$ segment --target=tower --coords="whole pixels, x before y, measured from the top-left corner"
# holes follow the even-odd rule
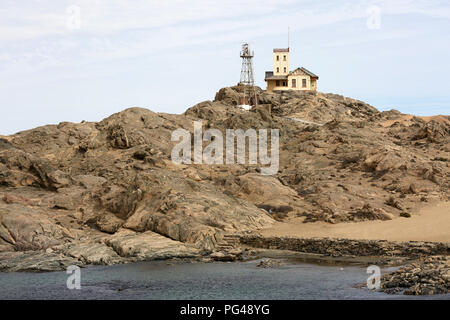
[[[273,73],[276,77],[280,75],[284,76],[288,75],[290,71],[289,68],[289,48],[284,48],[280,49],[273,49]]]
[[[254,85],[254,79],[253,62],[254,52],[250,51],[248,43],[244,43],[241,50],[240,55],[242,59],[242,65],[239,85],[243,86],[242,92],[240,93],[239,100],[239,104],[243,109],[249,110],[253,104],[253,106],[257,106],[257,98],[256,91]]]
[[[242,46],[242,49],[240,53],[240,57],[242,58],[242,65],[240,79],[240,83],[245,85],[254,86],[254,79],[253,64],[252,60],[254,55],[253,50],[251,53],[249,49],[248,43],[244,43]]]

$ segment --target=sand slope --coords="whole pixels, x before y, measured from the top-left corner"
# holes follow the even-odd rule
[[[450,202],[439,202],[427,206],[421,209],[410,218],[398,218],[387,221],[367,221],[355,223],[351,223],[329,224],[324,222],[306,223],[302,223],[302,219],[297,219],[281,223],[277,223],[272,227],[259,232],[264,236],[281,236],[304,237],[330,237],[356,239],[390,240],[393,241],[427,241],[450,242]]]

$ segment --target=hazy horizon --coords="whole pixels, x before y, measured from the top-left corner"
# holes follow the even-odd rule
[[[242,42],[249,42],[254,53],[255,84],[265,89],[264,72],[272,69],[272,48],[287,47],[287,28],[290,27],[291,70],[301,66],[319,75],[318,91],[335,93],[367,102],[380,110],[396,109],[404,113],[420,115],[450,114],[450,94],[448,87],[450,41],[450,4],[438,0],[426,1],[325,1],[321,2],[288,0],[281,3],[272,0],[219,2],[203,0],[185,1],[113,1],[99,0],[92,3],[86,0],[58,1],[37,0],[22,4],[7,0],[0,3],[0,82],[0,103],[3,116],[0,121],[0,134],[5,135],[47,124],[63,122],[98,121],[114,113],[130,107],[144,107],[156,112],[181,113],[198,102],[212,99],[220,88],[238,84],[241,65],[239,53]]]

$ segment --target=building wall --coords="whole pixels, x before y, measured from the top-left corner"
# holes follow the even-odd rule
[[[281,85],[283,81],[289,82],[287,81],[289,80],[278,80],[280,81],[280,85],[278,87],[276,84],[276,80],[266,80],[267,84],[266,91],[269,92],[276,90],[278,91],[285,90],[290,90],[289,86],[283,86]]]
[[[267,86],[266,91],[269,92],[273,91],[273,90],[275,87],[276,81],[272,80],[274,81],[269,80],[267,81],[265,82],[267,82]]]
[[[273,69],[274,75],[286,75],[290,72],[289,69],[289,52],[273,52]],[[284,57],[286,57],[286,61],[284,61]],[[277,55],[279,58],[279,60],[277,60]],[[285,69],[286,67],[286,71],[284,71]]]
[[[311,90],[316,91],[317,91],[317,81],[316,79],[312,79],[311,82]]]
[[[276,91],[293,90],[301,91],[304,90],[311,90],[316,91],[317,89],[317,81],[309,76],[303,75],[297,75],[295,76],[288,76],[287,84],[289,85],[285,86],[276,86],[276,80],[268,80],[267,82],[267,86],[266,90],[269,92],[276,90]],[[295,79],[296,81],[296,88],[292,87],[292,80]],[[306,87],[302,86],[303,79],[306,79]],[[280,85],[282,82],[282,80],[280,80]]]
[[[294,90],[311,90],[311,80],[310,76],[302,75],[290,75],[292,76],[288,76],[288,85],[289,89]],[[292,86],[293,79],[297,80],[296,81],[296,86],[294,89]],[[302,84],[303,83],[303,79],[307,80],[306,81],[306,87],[303,87]]]

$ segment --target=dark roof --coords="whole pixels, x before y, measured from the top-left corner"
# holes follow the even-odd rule
[[[266,71],[265,75],[265,79],[266,81],[269,80],[285,80],[287,79],[287,75],[282,75],[274,76],[272,71]]]
[[[289,52],[289,48],[275,48],[274,47],[273,52]]]
[[[318,78],[316,79],[320,78],[315,74],[311,72],[305,68],[303,67],[299,67],[301,68],[298,68],[290,72],[289,74],[291,74],[297,70],[301,70],[307,74],[311,77],[314,78]]]

